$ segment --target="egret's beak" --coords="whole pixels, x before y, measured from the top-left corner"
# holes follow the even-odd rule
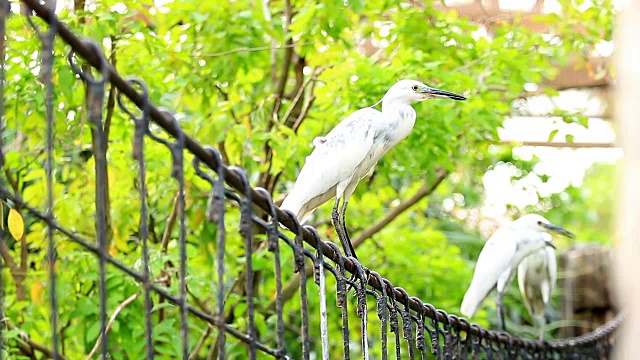
[[[466,97],[447,91],[434,88],[426,86],[420,90],[420,93],[427,95],[428,98],[436,98],[434,97],[449,98],[455,100],[466,100]]]
[[[551,248],[556,249],[555,245],[550,241],[547,241],[546,244],[546,246],[553,247]]]
[[[574,234],[560,227],[550,224],[542,224],[542,226],[548,230],[552,231],[569,238],[575,238]]]

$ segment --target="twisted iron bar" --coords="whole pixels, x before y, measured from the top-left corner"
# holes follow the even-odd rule
[[[138,178],[142,203],[141,212],[146,213],[144,169],[143,135],[168,146],[173,158],[172,175],[178,183],[179,194],[180,295],[175,296],[151,282],[148,266],[147,234],[143,230],[142,216],[140,225],[143,247],[143,273],[136,272],[110,256],[105,250],[105,239],[99,238],[96,246],[55,222],[49,208],[44,214],[23,201],[20,196],[0,187],[0,194],[18,204],[48,225],[51,234],[54,229],[99,256],[103,280],[105,263],[109,263],[142,283],[145,289],[145,311],[150,310],[149,291],[154,291],[180,307],[181,333],[183,357],[188,357],[187,326],[187,312],[221,329],[217,347],[224,349],[226,333],[248,344],[250,358],[255,358],[257,349],[276,358],[285,358],[283,308],[279,241],[283,242],[293,249],[296,268],[301,277],[300,285],[302,353],[307,360],[310,354],[305,258],[310,259],[314,265],[314,280],[324,289],[324,269],[337,279],[337,303],[342,312],[344,357],[350,358],[348,317],[346,291],[348,284],[354,287],[357,299],[356,312],[361,321],[363,354],[368,359],[367,294],[376,298],[377,314],[381,321],[382,358],[387,359],[387,326],[395,335],[396,358],[400,359],[401,337],[406,341],[410,359],[416,358],[416,350],[424,360],[430,351],[439,360],[472,356],[477,359],[482,352],[489,358],[527,357],[533,354],[563,357],[581,348],[595,358],[609,353],[613,334],[623,320],[622,314],[595,331],[576,338],[551,341],[527,340],[504,333],[487,330],[411,296],[402,287],[397,287],[374,271],[367,269],[352,257],[344,257],[335,244],[321,240],[315,228],[300,225],[291,212],[284,212],[275,206],[269,194],[263,189],[252,189],[246,176],[240,169],[224,166],[217,150],[204,147],[184,133],[171,113],[159,109],[150,103],[145,84],[138,80],[126,80],[108,63],[99,45],[80,38],[56,18],[52,10],[35,0],[22,0],[41,18],[80,56],[101,73],[102,79],[97,81],[80,74],[81,79],[90,86],[102,86],[108,81],[119,90],[118,101],[123,109],[135,122],[134,157],[140,163]],[[248,335],[228,325],[223,319],[194,308],[186,302],[186,270],[183,149],[193,153],[196,173],[213,185],[208,203],[207,220],[218,225],[217,245],[218,315],[224,312],[223,284],[225,236],[224,224],[225,198],[237,203],[241,210],[240,231],[245,242],[247,273],[244,284],[247,298]],[[258,342],[255,332],[251,260],[253,223],[266,230],[269,250],[273,252],[276,277],[277,350]],[[149,119],[156,123],[176,140],[172,144],[148,131]],[[122,104],[121,95],[126,96],[143,112],[138,118]],[[151,322],[148,316],[145,325],[147,332],[147,357],[153,357],[153,346],[150,336]],[[98,234],[104,234],[103,216],[105,211],[97,199]],[[296,234],[293,241],[278,231],[278,222]],[[96,112],[103,105],[96,100],[90,108],[97,126],[101,123]],[[269,216],[268,221],[256,216],[251,209],[255,204]],[[200,168],[201,162],[217,173],[215,179]],[[57,324],[52,320],[54,335],[54,353],[57,354]],[[322,334],[326,333],[326,315],[321,306]],[[96,171],[104,176],[104,162],[96,161]],[[322,340],[322,358],[328,358],[328,345]],[[102,353],[106,356],[106,335],[103,330]],[[345,275],[345,270],[357,276],[352,283]],[[303,247],[303,241],[316,250],[315,254]],[[226,189],[225,184],[237,191],[242,197]],[[331,260],[336,266],[327,263],[325,259]],[[51,301],[55,311],[55,296]],[[101,315],[102,330],[105,317]],[[220,358],[225,356],[223,349]]]
[[[142,283],[144,290],[145,336],[145,343],[146,353],[148,358],[153,357],[152,322],[151,315],[152,307],[149,278],[150,280],[149,248],[148,243],[149,231],[147,221],[148,216],[147,203],[146,164],[144,157],[144,135],[149,132],[149,120],[148,116],[149,108],[148,89],[145,83],[137,79],[131,79],[131,83],[140,87],[142,95],[145,100],[144,105],[140,108],[141,114],[137,116],[125,106],[122,97],[118,93],[117,100],[119,107],[134,121],[134,135],[132,156],[137,161],[138,169],[137,179],[138,183],[140,200],[140,220],[138,229],[139,237],[142,243],[142,254],[143,278],[147,280]]]

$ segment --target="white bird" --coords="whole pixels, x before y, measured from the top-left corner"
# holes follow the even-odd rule
[[[539,326],[539,339],[543,340],[544,336],[545,320],[545,307],[549,302],[555,286],[557,277],[557,262],[554,249],[550,247],[546,247],[524,258],[518,267],[518,278],[519,288],[527,309],[534,322]]]
[[[279,208],[293,212],[301,222],[305,222],[314,210],[334,197],[336,198],[332,213],[332,220],[347,256],[357,257],[347,233],[344,217],[348,201],[360,180],[369,174],[384,154],[409,135],[415,123],[416,113],[410,104],[433,98],[450,98],[456,100],[467,100],[463,96],[446,91],[433,88],[415,80],[401,80],[392,86],[382,98],[382,112],[370,107],[358,110],[347,117],[334,128],[325,137],[317,137],[313,142],[316,147],[308,157],[291,191]]]
[[[553,247],[551,235],[546,231],[553,231],[568,237],[575,237],[572,233],[552,224],[545,218],[536,214],[527,214],[512,222],[500,226],[484,245],[478,258],[471,283],[463,299],[461,306],[461,313],[466,317],[471,318],[492,289],[497,289],[496,309],[498,317],[498,330],[505,330],[502,303],[502,296],[515,275],[516,268],[525,257],[548,246]]]

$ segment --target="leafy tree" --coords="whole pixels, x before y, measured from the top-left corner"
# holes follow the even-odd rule
[[[88,5],[81,1],[60,11],[59,17],[75,31],[99,43],[122,75],[139,77],[149,85],[150,101],[173,111],[185,132],[220,150],[226,163],[243,167],[253,186],[262,186],[280,198],[292,185],[315,136],[324,134],[354,109],[374,104],[398,78],[412,78],[469,96],[466,103],[435,101],[415,106],[419,117],[413,133],[379,163],[374,174],[360,185],[349,205],[349,225],[366,265],[425,300],[454,314],[471,276],[472,262],[482,243],[451,235],[468,230],[440,206],[451,193],[464,194],[465,206],[474,207],[481,201],[481,175],[502,157],[512,156],[509,148],[500,144],[500,153],[492,153],[489,145],[498,142],[497,130],[528,82],[539,84],[557,73],[556,65],[592,49],[599,40],[610,38],[613,9],[609,1],[599,1],[580,11],[569,1],[562,1],[563,15],[548,14],[540,18],[556,36],[553,42],[523,26],[517,18],[492,24],[492,38],[473,35],[479,26],[451,11],[440,11],[431,3],[404,3],[389,1],[272,1],[261,7],[250,1],[172,2],[156,8],[146,1],[122,2],[103,0]],[[41,44],[22,16],[13,15],[7,21],[4,153],[4,183],[29,204],[44,210],[46,202],[46,140],[44,84],[41,78]],[[67,46],[58,39],[55,44],[53,72],[55,120],[53,210],[57,222],[91,241],[95,241],[93,133],[87,119],[86,90],[66,62]],[[2,254],[4,261],[4,315],[15,327],[5,334],[10,346],[4,350],[12,357],[25,355],[19,331],[25,331],[36,344],[51,344],[46,227],[35,216],[9,200],[3,199],[5,219],[12,207],[24,221],[25,233],[14,240],[5,228]],[[141,255],[138,168],[131,156],[132,121],[115,106],[115,90],[109,85],[105,96],[109,162],[110,254],[126,265],[140,267]],[[62,350],[69,359],[89,354],[98,339],[100,328],[97,258],[56,232],[57,278]],[[175,197],[178,187],[169,177],[172,165],[169,149],[149,139],[145,140],[148,192],[151,271],[158,285],[177,295],[178,246]],[[215,227],[206,221],[206,198],[210,187],[187,166],[185,177],[189,301],[210,314],[215,308]],[[108,315],[131,297],[110,328],[108,348],[114,358],[140,358],[144,353],[143,301],[138,284],[112,267],[107,267]],[[240,330],[246,330],[246,298],[242,285],[244,244],[236,230],[240,215],[236,207],[229,207],[226,218],[227,234],[225,289],[227,300],[224,317]],[[262,242],[266,235],[258,234],[254,254],[258,335],[263,343],[276,344],[271,310],[275,285],[270,254]],[[159,356],[180,357],[179,309],[154,294],[153,339]],[[219,333],[194,317],[189,324],[189,348],[204,357]],[[292,291],[286,299],[287,349],[295,358],[299,355],[298,341],[299,305]],[[335,240],[327,206],[318,209],[313,220],[323,238]],[[288,289],[295,288],[292,255],[283,250],[283,265]],[[244,346],[228,337],[227,350],[231,357],[245,352]],[[489,326],[487,311],[480,311],[475,321]],[[310,296],[310,313],[318,313],[317,297]],[[330,328],[332,342],[340,330],[336,320]],[[310,327],[315,334],[319,320],[312,316]],[[339,357],[341,344],[331,343],[332,351]],[[340,316],[330,301],[331,316]],[[202,336],[205,347],[194,348]],[[43,21],[32,19],[42,31]]]

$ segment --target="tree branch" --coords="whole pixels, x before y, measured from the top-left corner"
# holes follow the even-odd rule
[[[326,70],[334,66],[334,64],[314,68],[312,75],[305,81],[302,84],[299,88],[293,100],[291,105],[286,112],[283,118],[284,120],[284,125],[289,127],[296,131],[299,126],[308,113],[311,104],[315,98],[313,94],[318,77]],[[302,107],[298,109],[297,114],[294,114],[294,110],[298,107],[300,101],[303,97],[304,93],[309,87],[307,98]],[[294,121],[292,115],[296,115]]]
[[[277,79],[277,54],[276,50],[277,50],[275,46],[277,45],[276,39],[273,36],[271,42],[271,47],[267,48],[270,50],[270,65],[271,63],[270,72],[270,77],[272,82],[275,83]],[[263,11],[263,15],[266,22],[271,24],[272,31],[274,27],[272,23],[272,18],[269,6],[269,0],[262,0]]]
[[[368,228],[360,232],[352,241],[354,248],[356,248],[361,245],[364,241],[370,238],[384,228],[401,214],[424,198],[431,194],[449,174],[448,171],[439,168],[434,183],[429,186],[425,183],[413,196],[401,202],[398,206],[394,208],[384,217]]]
[[[300,84],[295,95],[292,100],[291,104],[284,114],[283,119],[283,125],[291,128],[295,121],[291,120],[293,112],[296,110],[301,111],[300,102],[306,89],[314,78],[313,76]],[[318,70],[316,69],[318,68],[314,69],[314,73]]]
[[[276,83],[276,87],[273,93],[275,96],[274,104],[271,113],[271,121],[269,121],[266,128],[266,132],[270,132],[274,124],[280,124],[279,116],[289,75],[289,69],[293,60],[294,50],[294,42],[290,32],[290,26],[292,22],[293,12],[291,0],[284,0],[284,30],[286,42],[281,71],[280,76]],[[269,188],[268,184],[275,183],[271,174],[271,170],[273,151],[267,140],[264,145],[264,151],[265,157],[261,164],[267,164],[267,170],[260,174],[259,181],[259,185],[265,188],[268,192],[272,192],[273,188]],[[263,10],[266,21],[272,18],[269,9],[268,0],[263,0]],[[276,53],[272,50],[271,57],[271,75],[277,77],[275,71],[277,58],[273,55]],[[298,62],[304,63],[304,58],[298,58]]]
[[[294,59],[294,42],[289,30],[293,16],[293,9],[291,5],[291,0],[284,0],[284,31],[286,39],[286,47],[282,61],[282,67],[280,75],[273,93],[275,96],[273,107],[271,110],[271,120],[267,125],[266,131],[270,132],[274,124],[280,124],[279,114],[284,98],[284,94],[289,76],[289,69]],[[278,177],[271,174],[271,170],[273,151],[267,140],[264,145],[264,151],[265,157],[261,164],[267,164],[267,170],[260,174],[258,184],[263,187],[269,192],[273,191],[272,183],[274,186]],[[269,10],[269,0],[263,0],[263,9],[265,20],[269,21],[271,18],[271,14]],[[271,74],[272,78],[278,78],[275,73],[276,63],[275,51],[271,51]],[[305,63],[304,58],[298,57],[296,69],[299,73],[297,79],[300,79]],[[297,82],[294,93],[302,91],[302,95],[305,91],[300,89],[303,85]],[[297,102],[291,106],[291,109],[296,108]],[[287,116],[291,116],[290,112]],[[283,121],[287,121],[286,117]]]
[[[334,64],[316,68],[315,68],[311,77],[301,84],[290,108],[287,112],[285,118],[285,126],[289,126],[296,133],[303,121],[307,116],[315,99],[314,91],[318,80],[318,76],[324,71],[334,66]],[[267,170],[261,178],[261,184],[268,192],[272,193],[277,183],[282,172],[275,174],[270,173],[273,156],[273,151],[269,146],[266,153],[265,161],[268,165]],[[306,100],[300,109],[297,105],[301,98],[305,98],[304,93],[307,87],[309,88],[306,96]],[[295,114],[295,121],[290,121],[294,116]],[[296,110],[296,115],[293,110]]]
[[[229,160],[227,152],[224,139],[218,142],[218,149],[221,155],[223,162],[229,164]],[[227,93],[222,89],[222,87],[215,83],[215,87],[218,91],[224,100],[224,101],[228,101],[229,97]],[[239,117],[236,114],[232,107],[230,107],[229,112],[236,124],[240,123]]]
[[[0,253],[5,263],[5,266],[8,266],[12,275],[16,274],[20,270],[18,266],[15,262],[5,241],[0,241]]]
[[[275,92],[276,97],[274,106],[272,112],[273,119],[277,119],[286,85],[289,74],[289,69],[293,55],[293,40],[289,35],[289,28],[292,22],[293,12],[290,0],[285,0],[284,3],[285,4],[284,9],[285,19],[284,30],[287,37],[281,72]]]
[[[196,359],[206,340],[209,336],[210,335],[213,328],[213,325],[209,324],[208,325],[203,332],[199,340],[189,356],[188,360]],[[219,331],[223,331],[225,330],[221,330]]]
[[[179,197],[179,193],[176,193],[173,203],[172,211],[170,215],[167,220],[167,224],[165,230],[163,234],[161,245],[161,251],[163,254],[167,254],[168,244],[178,215]]]
[[[15,261],[10,252],[10,250],[3,239],[0,243],[0,254],[4,260],[5,266],[9,268],[10,273],[16,285],[16,300],[26,300],[26,291],[24,288],[23,282],[26,274],[21,270],[19,266]]]
[[[18,193],[19,187],[19,185],[17,181],[13,175],[9,170],[10,169],[6,168],[4,169],[5,175],[6,177],[14,192],[14,193]]]
[[[528,146],[545,147],[568,148],[616,148],[618,144],[607,142],[576,142],[572,143],[564,142],[529,141],[511,140],[505,140],[500,142],[503,144],[515,146]]]
[[[246,279],[247,274],[245,270],[242,270],[238,276],[234,280],[222,303],[227,304],[229,299],[233,294],[237,294],[241,297],[246,294],[246,290],[245,286],[242,286]],[[230,323],[233,321],[235,309],[242,300],[238,300],[234,304],[230,305],[225,313],[216,315],[226,323]],[[219,332],[218,335],[210,345],[208,359],[217,359],[219,350],[218,347],[220,343],[219,338],[222,332]],[[261,242],[254,245],[252,252],[254,253],[267,246],[267,242]],[[257,284],[255,277],[253,282],[254,290]],[[254,291],[254,297],[258,294]]]
[[[229,97],[228,95],[222,88],[219,84],[216,84],[214,85],[222,97],[224,101],[229,101]],[[240,122],[239,118],[236,115],[232,107],[230,107],[229,110],[230,115],[231,115],[234,120],[236,124],[239,124]]]
[[[318,76],[325,70],[331,68],[336,64],[332,64],[324,67],[318,68],[315,70],[312,76],[312,80],[308,95],[305,103],[300,113],[291,128],[296,134],[303,121],[307,116],[309,111],[315,100],[314,90],[318,80]]]
[[[26,277],[26,275],[28,268],[28,259],[29,251],[27,242],[26,237],[26,230],[19,239],[20,245],[20,271],[16,279],[16,295],[18,299],[22,300],[26,300],[26,291],[24,287],[23,282]],[[17,206],[16,209],[22,218],[24,219],[22,212]],[[20,280],[18,283],[18,277]]]
[[[213,315],[213,314],[204,301],[200,299],[190,290],[188,286],[187,286],[186,290],[188,294],[192,297],[198,307],[205,313]]]
[[[36,342],[31,339],[27,333],[21,331],[20,338],[24,343],[29,345],[31,349],[34,349],[40,352],[49,358],[53,358],[54,354],[52,350],[43,345]],[[6,326],[9,330],[20,329],[16,325],[11,322],[7,317],[2,314],[2,321]],[[65,360],[66,358],[60,353],[58,359]],[[21,342],[18,340],[19,346],[23,350],[27,350],[20,346]]]
[[[171,238],[171,235],[173,231],[178,214],[179,200],[179,191],[177,191],[173,201],[172,210],[167,220],[167,224],[164,231],[161,242],[161,253],[166,255],[168,252],[168,244]],[[166,269],[174,266],[170,261],[166,261],[161,272],[160,280],[163,284],[168,287],[171,285],[171,277]],[[161,322],[164,320],[164,314],[165,316],[164,308],[161,308],[158,312],[158,321]],[[163,303],[166,299],[161,295],[159,295],[159,303]]]
[[[125,300],[117,307],[112,315],[109,320],[104,331],[107,335],[120,312],[128,305],[134,301],[142,292],[138,291]],[[101,344],[102,332],[98,337],[94,346],[88,355],[87,354],[86,360],[90,359],[94,356]]]
[[[309,43],[295,44],[291,43],[291,44],[282,45],[278,46],[277,43],[272,43],[272,45],[258,46],[250,48],[251,47],[241,47],[230,50],[223,51],[215,53],[194,55],[194,56],[205,57],[216,57],[230,55],[239,53],[244,52],[250,52],[270,50],[274,52],[272,56],[275,56],[277,50],[292,48],[298,46],[310,46],[314,44],[311,42],[307,42]],[[274,80],[275,83],[275,77]]]
[[[22,235],[21,239],[18,239],[20,246],[20,263],[18,264],[13,257],[5,241],[0,241],[0,252],[2,257],[6,263],[14,280],[16,288],[16,296],[17,300],[26,300],[26,290],[24,286],[24,281],[26,277],[28,262],[28,245],[26,241],[26,233]],[[4,169],[7,180],[16,194],[19,194],[19,183],[8,168]],[[15,206],[15,210],[22,216],[22,212],[19,206]]]
[[[483,56],[482,56],[468,62],[463,65],[457,67],[450,71],[453,73],[461,73],[481,62],[482,62],[494,54],[488,54]]]
[[[290,300],[297,292],[300,287],[300,282],[301,280],[299,274],[295,274],[293,277],[292,276],[283,287],[281,292],[283,304]],[[264,308],[267,313],[274,313],[276,309],[276,302],[273,298]],[[313,271],[313,264],[309,263],[305,263],[305,270],[308,275]],[[307,276],[307,280],[314,277],[312,276]]]

